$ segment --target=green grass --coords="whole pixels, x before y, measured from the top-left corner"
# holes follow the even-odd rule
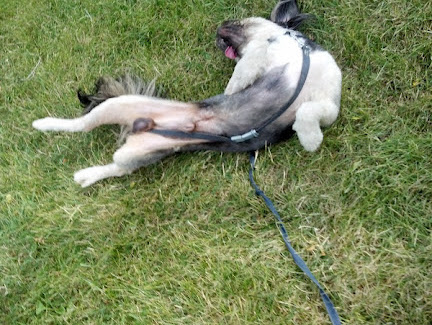
[[[32,120],[46,116],[75,116],[81,114],[74,92],[79,87],[89,90],[97,77],[130,71],[148,79],[157,78],[168,97],[183,100],[198,100],[222,92],[234,66],[214,46],[215,28],[226,18],[268,15],[276,1],[222,0],[135,1],[131,0],[65,1],[7,0],[0,4],[0,324],[329,324],[317,290],[291,261],[269,212],[254,194],[247,180],[248,158],[243,154],[196,153],[175,156],[123,178],[110,179],[83,190],[72,181],[73,172],[87,166],[109,162],[115,149],[116,127],[103,127],[89,134],[44,134],[31,129]],[[260,152],[256,180],[275,202],[287,225],[292,243],[330,294],[345,324],[429,324],[432,317],[432,116],[432,20],[432,4],[423,0],[356,1],[304,0],[302,6],[317,17],[304,31],[333,53],[344,73],[341,115],[334,126],[326,130],[324,144],[316,154],[303,151],[296,138]]]

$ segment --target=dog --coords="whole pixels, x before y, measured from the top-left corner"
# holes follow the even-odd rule
[[[148,165],[176,152],[207,150],[226,152],[240,152],[253,151],[289,138],[295,131],[302,146],[308,151],[316,151],[324,138],[320,127],[330,126],[336,119],[339,113],[342,75],[340,69],[330,54],[296,29],[309,16],[300,13],[296,0],[278,1],[272,12],[269,20],[257,17],[223,22],[217,31],[216,44],[228,58],[236,60],[236,65],[224,93],[198,102],[180,102],[157,97],[154,83],[145,83],[132,75],[116,79],[104,78],[97,81],[95,94],[78,93],[78,97],[85,108],[85,114],[78,118],[66,119],[48,117],[33,121],[33,127],[42,131],[86,132],[104,124],[118,124],[126,128],[126,142],[115,152],[111,164],[83,169],[74,174],[74,180],[84,188],[102,179],[129,174],[140,167]],[[265,120],[277,113],[293,96],[297,89],[303,66],[305,46],[310,61],[309,68],[303,87],[294,101],[283,113],[252,138],[243,142],[221,141],[205,138],[167,135],[156,131],[173,130],[182,134],[208,134],[226,138],[245,133],[255,128]]]

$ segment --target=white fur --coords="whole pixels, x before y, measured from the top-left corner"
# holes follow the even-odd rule
[[[285,29],[263,18],[254,17],[245,19],[241,22],[246,26],[246,37],[249,41],[242,50],[242,55],[236,65],[232,76],[225,90],[226,96],[235,93],[247,87],[260,77],[275,67],[286,65],[285,75],[289,86],[293,87],[297,85],[301,71],[302,61],[302,51],[295,39],[286,35]],[[296,112],[296,120],[293,126],[304,149],[308,151],[314,151],[318,149],[323,139],[321,126],[330,126],[337,118],[339,111],[342,76],[340,70],[331,55],[324,51],[311,51],[310,56],[310,68],[306,82],[301,93],[293,105]]]
[[[32,125],[38,130],[45,131],[87,132],[103,124],[109,124],[132,125],[134,120],[141,116],[147,116],[152,117],[157,125],[163,129],[177,129],[190,132],[191,125],[195,125],[193,120],[197,117],[195,104],[178,102],[143,96],[128,95],[108,99],[93,109],[89,114],[73,119],[65,119],[48,117],[34,121]],[[150,154],[157,154],[161,150],[179,147],[186,144],[194,143],[194,140],[171,139],[151,133],[144,132],[140,134],[128,136],[124,145],[114,153],[113,163],[102,166],[96,166],[80,170],[74,174],[74,180],[83,187],[89,186],[100,180],[110,177],[118,177],[129,174],[138,168],[136,161]]]
[[[48,117],[33,121],[32,126],[37,129],[41,131],[57,131],[76,132],[83,131],[83,125],[80,120],[72,119],[63,119],[57,118]]]
[[[101,166],[95,166],[87,168],[77,171],[74,175],[74,180],[83,187],[86,187],[93,184],[98,181],[110,177],[119,177],[130,173],[134,170],[125,169],[119,166],[115,163],[110,164]]]
[[[272,69],[279,66],[290,64],[287,70],[287,77],[291,79],[301,71],[302,53],[295,40],[285,35],[287,30],[265,19],[257,17],[249,18],[243,20],[241,24],[245,25],[246,37],[249,40],[242,50],[242,56],[237,62],[232,76],[225,90],[225,94],[228,95],[235,93],[245,88]],[[293,79],[291,83],[298,81]]]

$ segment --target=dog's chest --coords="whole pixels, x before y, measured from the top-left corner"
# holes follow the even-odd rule
[[[276,67],[286,66],[285,72],[285,76],[288,85],[293,85],[297,83],[302,64],[302,52],[296,41],[286,35],[277,35],[279,36],[269,38],[265,40],[252,42],[245,48],[245,56],[241,60],[247,61],[248,65],[241,65],[243,69],[249,70],[249,75],[251,70],[255,70],[257,76],[262,76]]]

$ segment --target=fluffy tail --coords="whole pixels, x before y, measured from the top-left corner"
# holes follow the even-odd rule
[[[110,98],[130,94],[152,96],[157,96],[160,94],[156,89],[154,80],[147,83],[137,77],[129,75],[125,75],[115,79],[110,77],[101,77],[95,84],[95,94],[87,94],[80,90],[78,90],[77,94],[81,104],[84,108],[83,114],[89,113],[93,108]]]
[[[94,94],[87,94],[80,90],[78,90],[77,94],[81,104],[84,108],[83,115],[87,114],[94,108],[109,98],[117,97],[123,95],[141,95],[159,97],[160,93],[156,88],[155,83],[155,79],[149,82],[145,82],[141,79],[135,76],[125,75],[115,79],[111,77],[101,77],[95,84],[95,90]],[[119,134],[118,143],[119,146],[124,143],[125,139],[132,130],[129,126],[122,126]]]

